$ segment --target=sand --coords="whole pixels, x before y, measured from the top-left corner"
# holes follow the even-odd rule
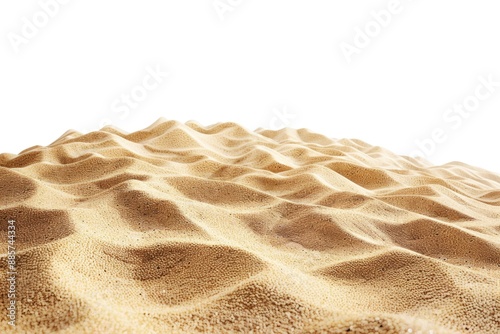
[[[0,211],[2,272],[7,273],[7,233],[10,219],[16,227],[16,327],[9,326],[7,315],[9,281],[1,280],[0,333],[249,333],[500,333],[500,175],[458,162],[439,166],[393,153],[358,140],[334,139],[302,129],[264,130],[249,131],[232,122],[205,127],[193,122],[181,123],[162,119],[142,131],[127,133],[110,126],[88,134],[69,131],[47,147],[35,146],[16,155],[0,154]]]

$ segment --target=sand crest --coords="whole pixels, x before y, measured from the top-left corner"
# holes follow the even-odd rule
[[[47,147],[35,146],[16,155],[0,154],[0,220],[2,273],[8,273],[8,225],[15,225],[16,270],[16,327],[8,325],[9,281],[1,279],[0,333],[251,333],[500,333],[500,175],[457,162],[435,167],[426,162],[400,156],[357,140],[333,140],[305,129],[259,130],[252,132],[232,122],[205,127],[193,122],[182,123],[161,119],[142,131],[128,133],[109,127],[85,135],[71,130]]]

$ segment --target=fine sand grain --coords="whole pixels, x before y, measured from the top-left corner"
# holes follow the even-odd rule
[[[461,163],[433,166],[426,162],[400,156],[357,140],[334,140],[304,129],[264,130],[249,131],[231,122],[205,127],[193,122],[182,123],[160,119],[148,128],[129,134],[111,127],[87,134],[69,131],[48,147],[35,146],[16,155],[0,154],[0,222],[2,275],[7,272],[7,239],[9,219],[16,223],[16,328],[8,324],[7,314],[9,281],[0,280],[0,333],[427,333],[500,333],[500,175]]]

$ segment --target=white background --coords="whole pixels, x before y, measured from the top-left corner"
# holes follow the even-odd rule
[[[368,45],[358,49],[349,62],[340,48],[343,42],[353,45],[358,29],[377,28],[371,12],[379,13],[391,6],[391,1],[274,0],[132,1],[71,0],[52,8],[52,16],[45,23],[42,5],[56,0],[26,1],[0,1],[0,125],[0,152],[17,153],[33,145],[48,145],[69,129],[84,131],[96,130],[107,122],[129,132],[142,129],[160,117],[182,121],[195,120],[204,125],[232,120],[251,130],[284,126],[309,129],[333,138],[357,138],[407,156],[417,148],[416,141],[430,138],[437,127],[443,130],[447,140],[437,144],[427,158],[436,165],[457,160],[500,173],[500,163],[498,158],[500,87],[486,99],[455,129],[443,120],[444,111],[474,94],[481,75],[500,81],[499,1],[495,0],[456,1],[402,0],[386,26],[373,31]],[[150,69],[158,68],[170,74],[127,114],[111,107],[124,94],[129,94],[140,85]],[[41,26],[31,36],[26,34],[27,21]]]

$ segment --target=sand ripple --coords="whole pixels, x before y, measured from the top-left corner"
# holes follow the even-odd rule
[[[6,271],[7,219],[17,220],[18,302],[18,325],[14,331],[7,324],[5,311],[0,314],[0,333],[233,333],[500,333],[500,175],[457,162],[439,166],[391,153],[358,140],[333,140],[305,129],[263,130],[249,131],[232,122],[205,127],[193,122],[182,123],[161,119],[148,128],[129,134],[110,127],[84,135],[70,130],[48,147],[34,146],[18,155],[0,154],[0,227],[2,235],[2,270]],[[7,298],[3,292],[0,307],[6,309]],[[7,292],[7,281],[1,280],[0,289]]]

